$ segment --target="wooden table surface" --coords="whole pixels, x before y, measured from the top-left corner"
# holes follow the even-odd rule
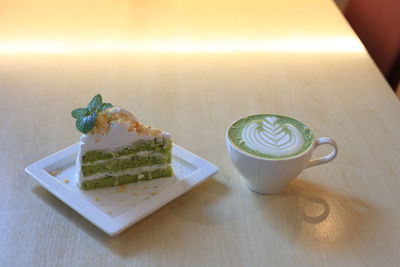
[[[398,266],[400,259],[400,137],[400,106],[399,102],[337,8],[328,0],[241,1],[237,0],[205,1],[92,1],[0,1],[0,266],[342,266]],[[26,166],[77,141],[80,135],[75,129],[70,110],[85,105],[95,93],[101,93],[106,100],[131,110],[142,122],[170,131],[176,143],[214,163],[221,169],[216,176],[155,212],[116,237],[109,237],[40,186],[23,171]],[[279,195],[261,195],[249,191],[227,156],[224,135],[229,122],[241,116],[258,112],[286,114],[302,120],[312,128],[317,136],[331,136],[339,144],[339,156],[331,163],[306,170]],[[316,155],[327,153],[322,147]]]

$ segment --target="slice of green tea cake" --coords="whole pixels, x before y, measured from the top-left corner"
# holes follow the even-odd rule
[[[108,103],[102,103],[101,95],[96,95],[91,101],[87,108],[76,109],[72,112],[72,116],[77,119],[76,124],[77,129],[83,133],[80,139],[79,150],[76,161],[76,172],[75,177],[78,184],[84,190],[107,187],[171,176],[173,172],[171,165],[171,156],[172,144],[170,134],[166,132],[141,124],[131,112],[119,107],[114,107]]]

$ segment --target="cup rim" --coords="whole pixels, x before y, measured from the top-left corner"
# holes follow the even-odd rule
[[[225,136],[227,141],[234,149],[240,153],[253,158],[258,159],[269,161],[282,161],[295,159],[300,157],[308,153],[314,147],[315,143],[315,139],[313,130],[307,125],[301,121],[295,118],[281,114],[271,113],[253,113],[255,114],[250,114],[246,116],[241,117],[235,120],[230,123],[226,130]],[[241,149],[229,139],[229,130],[233,124],[242,119],[248,117],[257,115],[274,115],[281,116],[296,120],[300,122],[304,125],[308,127],[312,133],[313,137],[312,141],[308,148],[306,150],[299,154],[286,158],[267,158],[254,155]]]

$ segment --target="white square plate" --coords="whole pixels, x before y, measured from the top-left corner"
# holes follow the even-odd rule
[[[45,188],[77,212],[109,235],[114,236],[118,234],[143,218],[196,186],[218,172],[218,168],[214,165],[194,154],[174,144],[172,151],[172,165],[174,172],[174,176],[136,183],[86,191],[80,189],[74,180],[75,162],[78,150],[78,143],[51,155],[29,166],[25,170],[29,174]]]

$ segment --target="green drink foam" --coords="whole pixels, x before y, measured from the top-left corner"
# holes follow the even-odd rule
[[[259,114],[246,117],[239,120],[232,124],[228,131],[228,135],[230,140],[237,148],[255,156],[273,159],[281,159],[293,157],[302,153],[311,147],[314,139],[312,131],[300,121],[285,116],[273,114]]]

